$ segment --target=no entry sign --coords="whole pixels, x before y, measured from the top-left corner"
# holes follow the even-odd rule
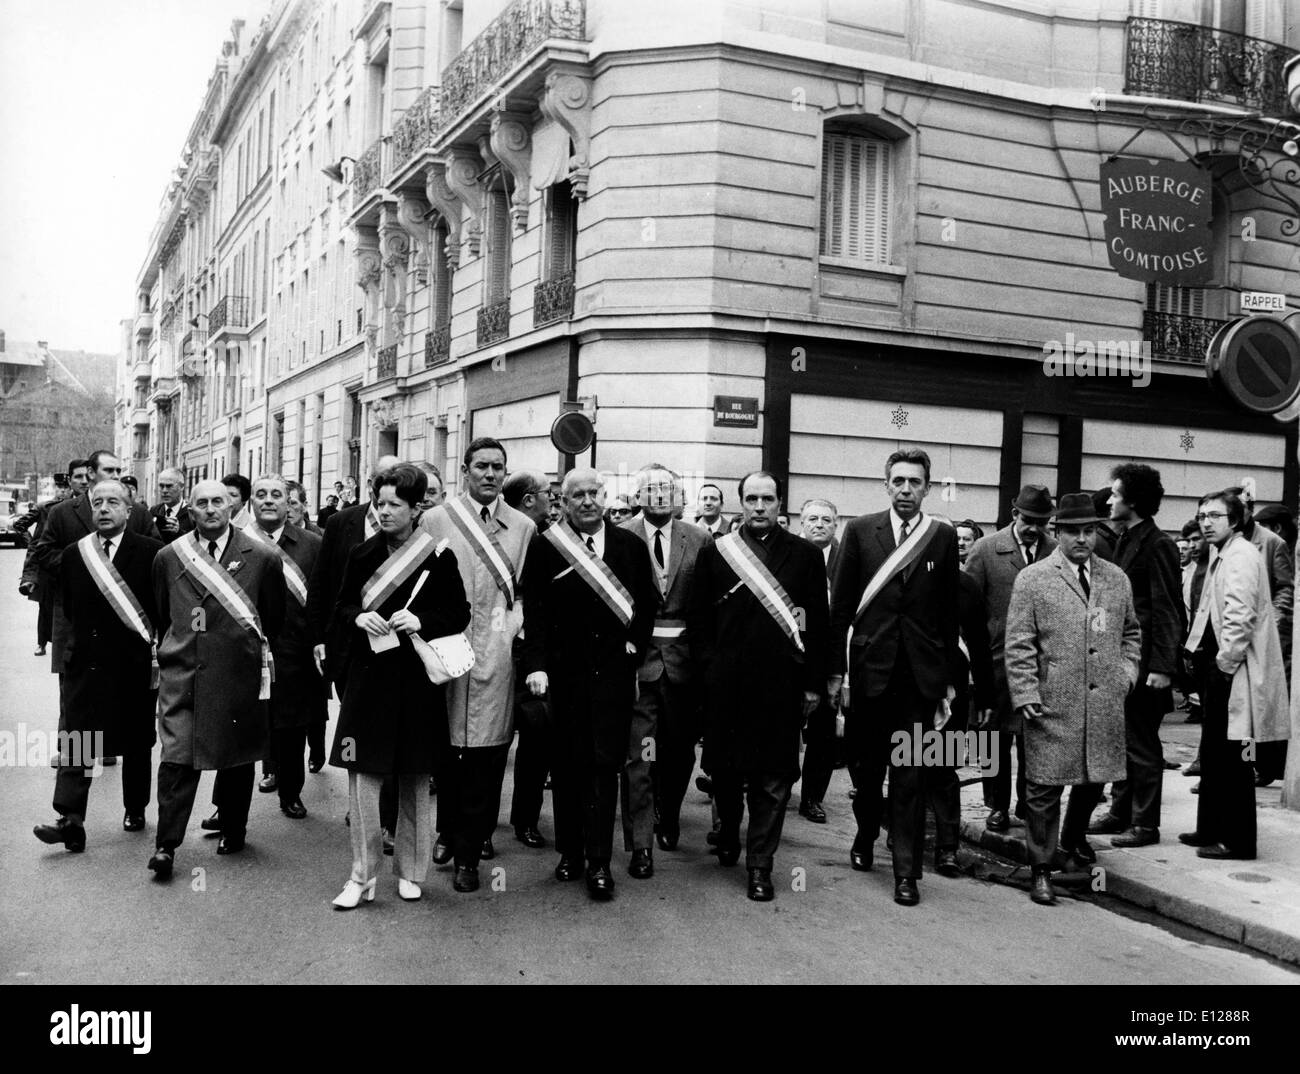
[[[1244,318],[1224,327],[1211,343],[1207,357],[1207,374],[1211,381],[1223,389],[1241,407],[1256,414],[1274,414],[1284,410],[1300,396],[1300,336],[1288,323],[1266,316],[1258,315]]]

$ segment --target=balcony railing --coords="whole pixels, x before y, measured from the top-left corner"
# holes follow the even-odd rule
[[[394,130],[392,136],[390,170],[395,172],[401,169],[416,155],[431,144],[437,131],[439,119],[439,88],[431,85],[423,91],[406,111]]]
[[[489,24],[443,71],[441,83],[441,124],[444,129],[488,89],[505,81],[511,72],[546,41],[552,39],[585,40],[585,0],[517,0]]]
[[[509,299],[480,308],[477,315],[477,345],[481,347],[505,338],[509,335],[510,306]]]
[[[213,335],[226,328],[243,328],[248,326],[251,303],[248,297],[231,295],[223,298],[213,307],[209,316],[208,332]]]
[[[1199,102],[1228,102],[1279,117],[1287,112],[1286,80],[1282,67],[1297,51],[1271,42],[1202,25],[1155,19],[1129,18],[1127,27],[1126,54],[1126,93]]]
[[[397,365],[398,346],[394,344],[382,348],[378,351],[377,364],[377,378],[381,380],[396,377]]]
[[[425,369],[450,361],[450,325],[441,325],[433,328],[426,333],[425,344]]]
[[[383,143],[382,138],[372,144],[355,163],[353,186],[353,204],[358,205],[374,190],[379,187],[381,180]]]
[[[536,286],[534,292],[534,328],[573,316],[572,315],[574,302],[574,274],[571,272],[553,279],[540,281]]]
[[[1150,343],[1153,357],[1161,360],[1200,364],[1205,361],[1207,349],[1214,334],[1224,322],[1220,320],[1159,312],[1148,310],[1143,314],[1143,339]]]

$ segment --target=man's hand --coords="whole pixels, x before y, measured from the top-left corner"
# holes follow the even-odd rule
[[[168,515],[164,515],[160,522],[160,527],[163,532],[170,534],[179,530],[179,522],[178,518]]]
[[[1019,708],[1018,711],[1025,721],[1033,721],[1041,718],[1043,714],[1043,709],[1041,704],[1037,703],[1030,703]]]
[[[548,692],[549,683],[547,674],[544,672],[533,672],[528,675],[525,682],[532,696],[537,697],[542,696]]]
[[[992,724],[996,710],[991,708],[977,710],[976,715],[976,727],[981,730],[986,729]]]
[[[20,594],[25,597],[30,596],[34,589],[34,582],[24,582],[19,585],[18,590]]]
[[[841,692],[843,684],[843,675],[833,675],[828,678],[826,691],[829,704],[833,707],[838,707],[841,703]]]
[[[630,641],[625,643],[625,652],[629,655],[635,655],[637,650],[635,644]]]
[[[387,635],[390,631],[389,623],[375,611],[365,611],[356,617],[355,624],[370,635],[377,637]]]
[[[324,675],[324,663],[326,651],[324,644],[318,644],[313,647],[313,657],[318,674]]]
[[[1148,673],[1146,681],[1146,686],[1151,689],[1160,690],[1168,689],[1171,685],[1171,679],[1169,675],[1153,671]]]
[[[420,618],[408,609],[403,608],[394,613],[387,622],[392,629],[401,633],[410,634],[418,632],[421,628]]]
[[[815,711],[819,704],[821,699],[819,694],[814,691],[804,691],[803,695],[802,712],[802,716],[805,720]]]

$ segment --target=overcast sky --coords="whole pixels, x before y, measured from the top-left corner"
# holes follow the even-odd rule
[[[168,180],[233,19],[266,9],[258,0],[0,0],[0,328],[13,341],[47,340],[52,348],[114,353],[119,349],[119,321],[134,314],[134,285]]]

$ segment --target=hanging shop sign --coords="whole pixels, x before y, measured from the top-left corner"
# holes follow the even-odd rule
[[[1118,157],[1103,161],[1100,167],[1101,203],[1105,218],[1105,238],[1110,266],[1124,278],[1173,285],[1195,285],[1209,282],[1213,269],[1210,246],[1211,180],[1209,172],[1191,163],[1167,160]]]

